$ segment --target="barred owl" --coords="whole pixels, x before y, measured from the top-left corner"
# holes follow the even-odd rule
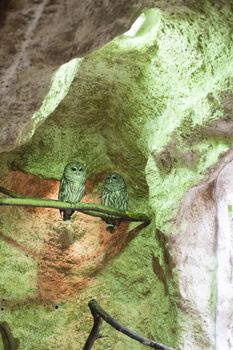
[[[127,187],[124,180],[121,175],[118,175],[120,174],[114,172],[114,173],[109,174],[106,180],[105,181],[102,191],[101,200],[101,204],[110,207],[122,210],[127,210],[128,204],[128,198]],[[109,219],[105,219],[105,220],[107,224],[107,230],[112,233],[118,220]]]
[[[58,199],[65,202],[75,203],[80,202],[85,193],[85,189],[86,171],[84,165],[78,162],[72,162],[68,163],[64,169],[63,175],[60,184]],[[71,217],[75,210],[69,209],[60,209],[60,213],[63,218],[63,221],[70,221]]]

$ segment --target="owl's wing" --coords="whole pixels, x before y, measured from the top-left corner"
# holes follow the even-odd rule
[[[123,190],[119,191],[116,192],[118,192],[117,195],[117,205],[118,209],[123,210],[123,211],[127,210],[128,206],[128,195],[127,190]]]
[[[58,198],[59,200],[64,201],[66,196],[66,183],[64,179],[62,179],[60,183]]]
[[[73,200],[76,204],[76,202],[80,202],[80,201],[83,197],[85,194],[86,190],[85,188],[85,184],[80,184],[80,185],[76,191],[75,194],[75,198]]]
[[[128,208],[128,193],[126,189],[125,191],[123,191],[121,198],[121,206],[122,210],[126,211]]]
[[[101,198],[101,204],[107,206],[111,206],[111,192],[104,188],[102,191]]]

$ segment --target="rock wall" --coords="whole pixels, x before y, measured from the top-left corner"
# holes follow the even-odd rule
[[[89,17],[92,2],[81,8],[88,18],[81,28],[85,34],[91,23],[96,25],[91,46],[83,46],[66,56],[57,55],[61,61],[52,60],[53,68],[45,59],[43,69],[48,69],[47,80],[56,66],[63,63],[52,77],[50,88],[42,89],[39,81],[35,99],[27,95],[28,100],[37,103],[23,115],[19,112],[19,121],[5,117],[1,134],[1,183],[14,190],[37,197],[56,198],[63,168],[68,161],[79,158],[88,165],[87,202],[98,202],[102,181],[109,170],[119,171],[125,178],[128,186],[131,210],[151,212],[152,221],[149,227],[122,224],[114,235],[110,236],[101,220],[77,214],[69,226],[63,224],[57,212],[52,210],[11,208],[1,208],[1,249],[4,253],[0,290],[5,299],[4,315],[22,340],[23,348],[75,349],[82,347],[90,327],[90,317],[86,305],[93,296],[119,320],[140,333],[180,349],[220,349],[222,343],[225,349],[231,349],[232,336],[230,302],[231,286],[231,231],[227,205],[231,191],[232,97],[233,50],[231,33],[233,8],[230,1],[183,2],[151,1],[140,6],[135,2],[129,2],[126,9],[119,3],[116,8],[109,2],[93,9],[94,15]],[[52,24],[61,18],[64,8],[48,2],[35,3],[36,10],[44,13],[38,20],[47,22],[41,26],[42,33],[50,27],[57,32],[59,44],[65,32]],[[103,336],[96,344],[96,349],[139,349],[143,347],[104,326]],[[69,14],[62,24],[67,29],[75,20],[76,7],[65,5]],[[97,25],[104,6],[118,16],[115,23],[107,16],[103,16],[103,27]],[[6,97],[4,115],[13,110],[14,93]],[[69,36],[71,47],[79,31],[75,25]],[[50,54],[49,37],[39,42]],[[124,29],[124,33],[96,50],[96,46],[104,43]],[[24,55],[30,55],[29,44],[25,44]],[[36,26],[37,16],[33,16],[31,27]],[[81,58],[72,57],[89,52],[93,51]],[[27,60],[22,52],[19,62]],[[30,81],[38,82],[29,72]],[[40,99],[47,93],[42,103],[38,106]],[[14,68],[14,61],[8,70]]]

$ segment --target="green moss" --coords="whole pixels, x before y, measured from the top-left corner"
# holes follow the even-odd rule
[[[28,257],[22,252],[18,251],[17,247],[12,247],[6,242],[0,240],[0,249],[1,253],[0,266],[1,275],[0,280],[0,292],[1,298],[5,299],[8,301],[23,300],[21,299],[32,297],[36,291],[36,274],[35,269],[36,265],[32,258]]]
[[[171,295],[165,287],[163,283],[153,269],[153,256],[160,256],[161,269],[166,269],[166,264],[163,258],[163,250],[159,242],[155,241],[154,234],[149,227],[142,232],[122,251],[120,255],[111,262],[97,278],[98,282],[101,287],[104,298],[103,303],[104,307],[120,321],[132,329],[145,336],[159,341],[172,346],[176,346],[179,335],[179,331],[177,328],[177,315],[175,303],[171,301]],[[143,349],[142,345],[126,339],[120,334],[114,334],[114,346],[112,342],[111,348],[116,349],[128,347],[132,349]],[[171,276],[167,275],[166,284],[170,284],[171,290],[174,283]]]

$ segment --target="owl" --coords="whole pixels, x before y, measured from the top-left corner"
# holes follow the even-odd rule
[[[65,202],[75,203],[80,202],[85,193],[85,191],[86,169],[84,165],[79,162],[70,162],[65,166],[62,178],[60,184],[58,199]],[[69,222],[73,213],[75,212],[75,210],[69,209],[60,209],[60,213],[63,218],[63,221]]]
[[[124,180],[121,175],[118,175],[120,174],[114,172],[114,173],[109,174],[106,180],[105,181],[102,191],[101,198],[101,204],[110,207],[126,211],[128,207],[128,196],[127,187]],[[118,220],[110,219],[105,219],[105,220],[107,224],[107,230],[112,233],[114,230],[116,223],[117,225]]]

